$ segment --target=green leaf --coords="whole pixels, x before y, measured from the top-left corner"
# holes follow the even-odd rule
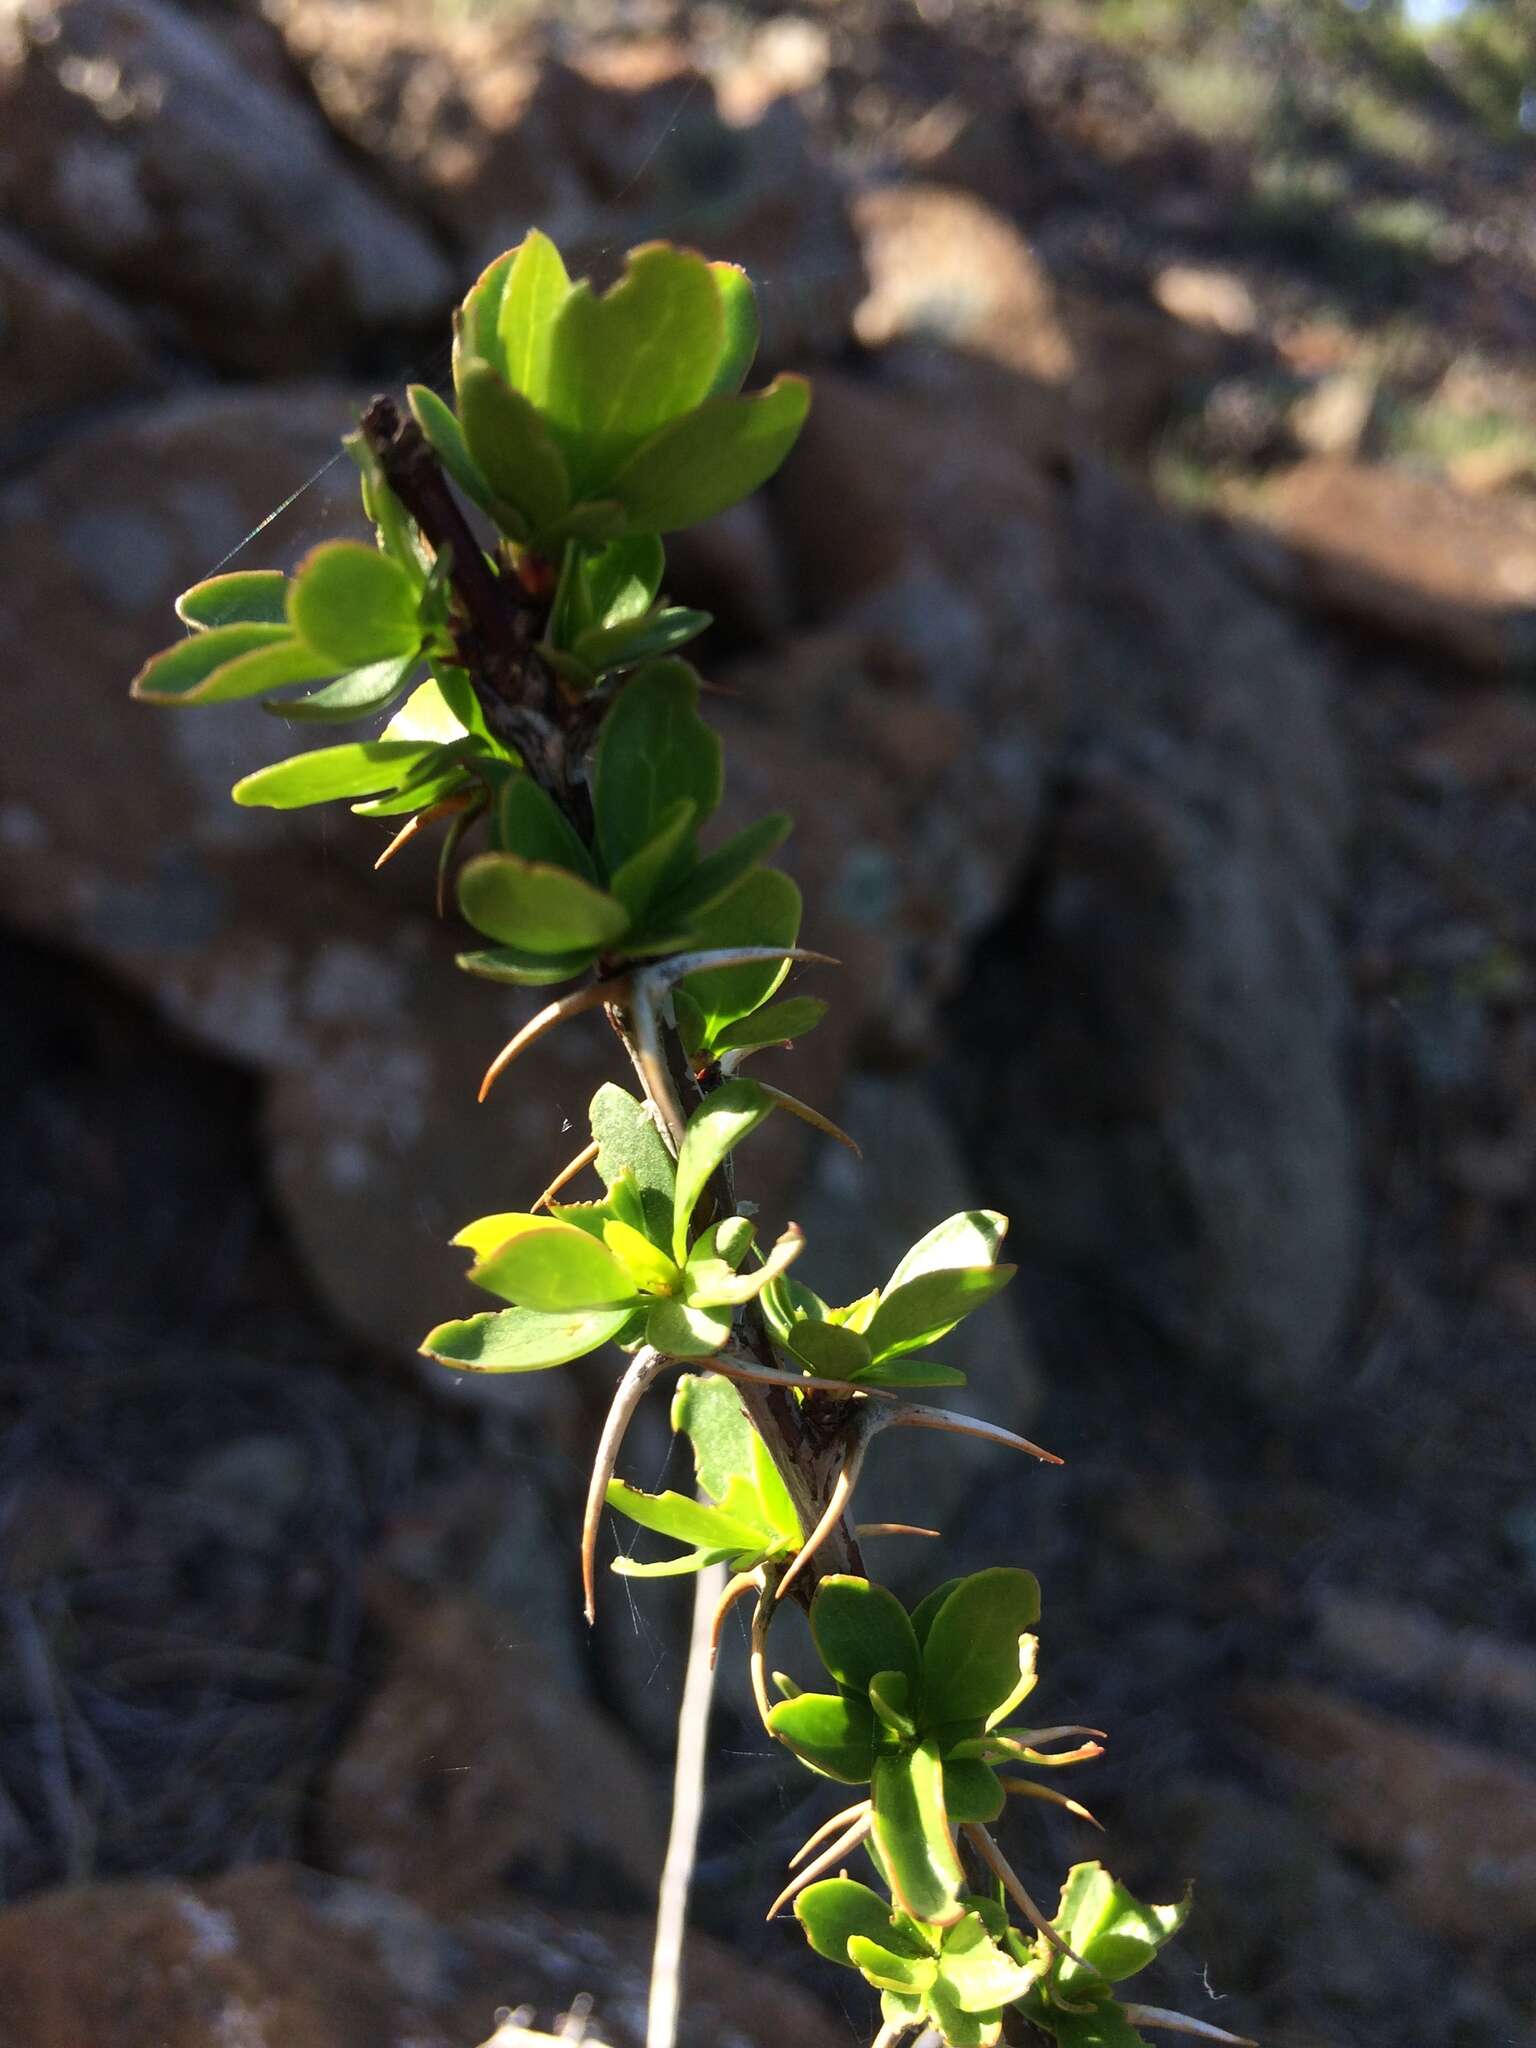
[[[943,1767],[935,1744],[926,1741],[907,1754],[878,1756],[872,1768],[873,1836],[889,1875],[896,1904],[916,1920],[935,1925],[947,1925],[961,1917],[960,1893],[964,1882],[950,1830],[943,1789]]]
[[[721,742],[697,714],[698,677],[687,664],[676,660],[653,663],[628,682],[605,718],[595,754],[593,774],[597,836],[610,875],[653,839],[669,811],[679,800],[690,799],[695,805],[695,823],[702,825],[718,806],[723,786]]]
[[[601,297],[583,280],[569,292],[555,322],[543,406],[555,436],[567,452],[579,496],[595,496],[621,460],[666,422],[698,405],[707,393],[722,351],[725,327],[719,289],[707,263],[700,256],[654,242],[629,252],[621,279]]]
[[[1021,1671],[1019,1639],[1039,1620],[1039,1584],[1029,1571],[997,1566],[961,1580],[933,1615],[923,1648],[925,1710],[929,1726],[985,1717],[1013,1693]]]
[[[860,1937],[900,1956],[915,1957],[925,1953],[920,1944],[894,1922],[888,1903],[867,1886],[843,1877],[814,1882],[798,1895],[793,1906],[811,1948],[827,1960],[847,1965],[849,1961],[848,1942]]]
[[[833,1379],[850,1379],[871,1367],[871,1355],[866,1339],[852,1331],[825,1321],[807,1320],[794,1325],[789,1332],[788,1348],[817,1375]]]
[[[490,363],[470,359],[460,364],[459,407],[465,443],[470,457],[498,500],[506,502],[525,518],[532,535],[539,536],[554,528],[570,506],[571,490],[564,457],[532,403],[508,385]]]
[[[675,1299],[657,1303],[650,1311],[647,1322],[647,1340],[659,1353],[682,1358],[706,1358],[719,1351],[729,1339],[731,1332],[731,1311],[694,1307]]]
[[[905,1253],[882,1292],[887,1294],[903,1284],[932,1271],[966,1268],[988,1268],[994,1265],[1008,1227],[1008,1218],[995,1210],[976,1209],[955,1213],[933,1228]]]
[[[1145,1968],[1182,1925],[1190,1911],[1190,1896],[1168,1906],[1143,1905],[1096,1861],[1073,1866],[1062,1889],[1060,1905],[1052,1924],[1088,1966],[1088,1973],[1069,1958],[1060,1958],[1055,1981],[1072,1997],[1072,1986],[1090,1981],[1092,1972],[1110,1982],[1120,1982]]]
[[[597,1170],[606,1187],[612,1189],[622,1174],[631,1174],[637,1186],[647,1232],[653,1242],[663,1249],[670,1244],[676,1172],[674,1161],[644,1104],[615,1084],[605,1083],[593,1096],[589,1111],[592,1136],[598,1142]]]
[[[175,606],[179,619],[196,630],[244,624],[282,626],[286,624],[286,578],[279,571],[259,570],[217,575],[196,583],[178,597]]]
[[[639,621],[649,612],[661,584],[665,563],[665,551],[658,537],[641,533],[613,541],[583,564],[583,577],[587,601],[585,626],[613,628]]]
[[[519,1231],[534,1227],[544,1220],[537,1212],[494,1212],[474,1220],[460,1229],[449,1242],[454,1248],[470,1250],[478,1260],[488,1256],[510,1240]]]
[[[453,373],[456,387],[462,363],[477,358],[504,372],[506,367],[499,336],[501,307],[508,279],[518,251],[507,251],[483,271],[457,311],[454,320]]]
[[[720,298],[724,330],[722,350],[708,391],[708,397],[733,395],[740,390],[755,357],[760,337],[760,329],[753,287],[746,271],[737,265],[714,261],[711,266]]]
[[[348,669],[417,652],[422,642],[417,592],[409,575],[396,561],[359,542],[333,541],[313,549],[301,563],[287,594],[288,619],[293,632],[320,654]]]
[[[808,997],[792,997],[765,1007],[725,1027],[711,1039],[711,1050],[717,1054],[726,1050],[755,1048],[789,1043],[804,1036],[820,1022],[830,1006],[824,1000]]]
[[[939,1962],[931,1956],[903,1957],[879,1943],[856,1933],[848,1941],[848,1958],[872,1984],[881,1989],[918,1997],[927,1991],[938,1975]]]
[[[456,694],[449,672],[440,679],[430,678],[413,690],[385,728],[382,739],[389,740],[429,741],[446,747],[469,736],[469,728],[449,696]]]
[[[406,688],[420,658],[416,653],[355,669],[306,696],[296,699],[267,702],[264,708],[290,722],[341,723],[384,709]]]
[[[501,943],[534,953],[567,954],[582,948],[603,948],[619,938],[629,925],[628,914],[616,899],[560,866],[522,859],[510,853],[484,853],[473,858],[459,871],[458,902],[465,919],[478,930]]]
[[[1001,1780],[990,1766],[978,1760],[946,1758],[944,1765],[944,1785],[946,1805],[952,1821],[957,1825],[968,1823],[989,1823],[997,1819],[1004,1809],[1006,1798]]]
[[[966,1373],[933,1360],[903,1356],[872,1364],[855,1376],[860,1386],[879,1386],[897,1389],[956,1387],[966,1385]]]
[[[898,1671],[916,1688],[922,1675],[920,1652],[907,1613],[892,1593],[862,1577],[839,1574],[826,1576],[819,1584],[810,1612],[812,1634],[824,1665],[839,1684],[855,1692],[867,1691],[870,1679],[878,1672]]]
[[[869,1679],[868,1696],[872,1707],[883,1726],[901,1742],[915,1740],[918,1731],[911,1704],[913,1686],[906,1675],[897,1671],[880,1671]]]
[[[953,1991],[941,1974],[925,1996],[925,2013],[947,2048],[991,2048],[1001,2037],[1001,2015],[968,2013],[960,2004]]]
[[[912,1624],[920,1645],[925,1645],[933,1620],[951,1593],[964,1583],[963,1577],[957,1576],[944,1582],[929,1593],[911,1613]]]
[[[755,869],[744,877],[725,898],[693,920],[692,939],[699,951],[749,946],[795,946],[801,917],[801,894],[791,879],[778,869]],[[704,970],[687,977],[678,986],[698,1005],[710,1034],[759,1008],[773,993],[790,969],[788,961]]]
[[[787,838],[793,823],[789,813],[774,812],[735,835],[716,851],[703,857],[660,907],[658,914],[686,930],[700,914],[717,906],[757,864]]]
[[[630,1317],[629,1309],[610,1309],[593,1313],[543,1314],[525,1309],[511,1309],[443,1323],[432,1330],[422,1343],[421,1354],[459,1369],[487,1372],[519,1372],[546,1369],[586,1355],[619,1334]]]
[[[834,1695],[804,1692],[771,1708],[767,1723],[768,1730],[817,1773],[845,1783],[868,1783],[874,1764],[874,1716],[865,1701]]]
[[[710,613],[677,607],[662,609],[645,618],[613,626],[592,628],[578,636],[573,651],[577,659],[598,673],[630,666],[673,653],[703,632],[713,621]]]
[[[671,1410],[672,1430],[688,1437],[693,1454],[698,1486],[716,1502],[721,1501],[733,1480],[752,1476],[754,1469],[752,1447],[756,1436],[742,1406],[739,1393],[729,1381],[717,1375],[684,1374],[678,1380]]]
[[[573,287],[557,247],[543,233],[532,229],[517,248],[502,290],[497,321],[500,363],[509,384],[538,407],[544,405],[548,392],[552,351],[557,319]]]
[[[510,778],[501,791],[492,817],[492,845],[496,850],[516,855],[525,862],[538,862],[563,868],[595,885],[596,873],[588,847],[553,798],[530,775],[519,774]]]
[[[691,1249],[684,1274],[684,1297],[696,1307],[737,1306],[756,1298],[801,1254],[805,1243],[804,1234],[793,1224],[778,1239],[761,1265],[738,1273],[722,1258],[700,1254],[698,1244]]]
[[[651,1496],[616,1479],[609,1482],[606,1493],[607,1504],[646,1529],[682,1543],[735,1556],[748,1555],[759,1559],[763,1550],[763,1531],[715,1506],[704,1504],[672,1490]]]
[[[570,954],[533,953],[514,947],[498,947],[464,952],[455,956],[457,967],[473,976],[502,984],[523,987],[552,986],[581,974],[593,965],[597,955],[592,949]]]
[[[663,813],[653,837],[610,874],[610,891],[625,907],[637,931],[643,929],[642,920],[655,895],[689,855],[695,806],[691,798],[680,798]]]
[[[206,700],[206,687],[219,670],[248,654],[265,652],[274,647],[292,648],[294,639],[285,626],[245,623],[194,631],[184,640],[152,657],[138,672],[131,685],[131,696],[141,701],[164,703]]]
[[[917,1350],[947,1334],[959,1321],[996,1295],[1013,1278],[1016,1268],[1011,1265],[930,1270],[882,1295],[881,1301],[866,1331],[874,1357],[878,1360]]]
[[[637,1289],[647,1294],[671,1294],[680,1285],[682,1277],[674,1263],[637,1228],[621,1218],[617,1217],[602,1226],[601,1239],[625,1268]]]
[[[1041,1974],[1036,1968],[1019,1965],[999,1947],[976,1911],[971,1910],[946,1934],[940,1960],[940,1969],[946,1988],[964,2012],[994,2013],[1032,1989]]]
[[[412,415],[449,475],[471,501],[488,511],[493,507],[496,495],[470,453],[460,421],[450,407],[427,386],[412,383],[407,388],[407,399]]]
[[[460,765],[450,760],[450,765],[441,773],[428,773],[425,763],[419,779],[414,778],[399,791],[353,803],[350,808],[355,815],[374,818],[397,816],[430,808],[450,796],[455,796],[474,789],[474,781]]]
[[[232,791],[233,801],[242,806],[290,809],[343,798],[354,798],[397,788],[435,751],[421,743],[387,741],[355,742],[314,750],[270,765],[239,780]]]
[[[475,1284],[521,1307],[553,1314],[636,1303],[636,1285],[617,1257],[601,1242],[574,1225],[549,1218],[520,1229],[505,1244],[472,1267],[469,1276]]]
[[[781,374],[760,394],[712,398],[653,434],[613,474],[606,487],[625,510],[631,528],[664,533],[680,530],[715,516],[757,490],[780,467],[798,437],[809,408],[810,388],[803,378]]]
[[[774,1107],[772,1099],[756,1082],[736,1078],[713,1092],[690,1118],[678,1157],[671,1251],[675,1260],[682,1264],[686,1260],[691,1220],[707,1183],[733,1149],[765,1120]]]

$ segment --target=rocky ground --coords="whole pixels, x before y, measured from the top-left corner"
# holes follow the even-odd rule
[[[183,586],[221,562],[284,562],[358,518],[335,436],[376,383],[444,376],[443,311],[478,265],[536,222],[597,267],[656,232],[747,262],[760,283],[770,363],[810,368],[819,394],[804,444],[763,501],[679,542],[672,588],[717,616],[706,655],[743,815],[788,801],[811,941],[842,958],[832,1021],[797,1055],[797,1084],[866,1139],[863,1171],[779,1133],[756,1192],[809,1228],[828,1292],[861,1287],[930,1216],[979,1198],[1011,1210],[1022,1279],[972,1349],[977,1403],[1065,1454],[1060,1475],[949,1455],[876,1468],[871,1501],[945,1523],[962,1562],[1028,1561],[1046,1585],[1043,1699],[1115,1732],[1089,1796],[1124,1875],[1153,1892],[1196,1877],[1200,1907],[1168,1996],[1283,2048],[1508,2048],[1536,2014],[1536,1513],[1531,1500],[1535,1125],[1536,157],[1449,61],[1427,82],[1393,43],[1319,44],[1274,8],[1194,39],[1176,9],[979,5],[454,10],[333,0],[9,0],[0,22],[0,609],[22,705],[0,771],[1,1034],[16,1112],[0,1175],[6,1363],[0,1382],[0,2043],[7,2047],[471,2048],[503,2005],[551,2017],[590,1993],[606,2038],[635,2041],[685,1610],[675,1588],[613,1589],[590,1642],[577,1621],[571,1537],[606,1369],[477,1390],[417,1376],[419,1332],[465,1298],[451,1229],[543,1186],[608,1059],[597,1033],[556,1040],[483,1112],[472,1082],[523,1007],[453,974],[421,867],[368,873],[378,843],[359,822],[233,812],[227,786],[273,748],[261,711],[156,716],[123,694]],[[768,1750],[728,1680],[714,1764],[689,2044],[852,2042],[865,2024],[759,1906],[818,1801]],[[1016,1847],[1042,1889],[1089,1841],[1066,1819]],[[666,1435],[652,1417],[635,1466],[660,1471]]]

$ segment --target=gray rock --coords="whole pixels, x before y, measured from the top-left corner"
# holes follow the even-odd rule
[[[280,44],[258,23],[245,23],[247,50],[161,0],[7,0],[0,18],[0,204],[9,222],[89,276],[171,316],[182,338],[224,369],[268,370],[294,367],[365,332],[424,323],[445,307],[452,293],[452,273],[427,236],[350,164],[317,115],[280,78]]]

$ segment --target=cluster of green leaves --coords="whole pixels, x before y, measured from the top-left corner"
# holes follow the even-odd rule
[[[759,1264],[745,1265],[757,1232],[746,1216],[730,1216],[692,1235],[693,1216],[711,1179],[737,1145],[771,1113],[775,1100],[762,1086],[744,1077],[723,1084],[694,1112],[675,1163],[642,1104],[611,1083],[598,1091],[591,1108],[597,1167],[607,1191],[603,1201],[552,1205],[549,1213],[502,1212],[473,1221],[452,1240],[475,1253],[470,1280],[511,1305],[511,1309],[438,1326],[424,1341],[425,1354],[447,1363],[496,1371],[535,1370],[567,1362],[611,1341],[632,1349],[645,1342],[668,1357],[708,1358],[729,1342],[735,1309],[759,1295],[799,1253],[804,1240],[797,1230],[786,1231]]]
[[[847,1306],[832,1308],[794,1276],[778,1281],[765,1297],[764,1308],[774,1335],[797,1360],[815,1374],[865,1385],[901,1389],[964,1385],[966,1374],[932,1359],[915,1355],[953,1330],[963,1318],[993,1298],[1014,1275],[1016,1267],[996,1263],[1008,1220],[994,1210],[961,1211],[936,1226],[903,1256],[883,1289],[875,1289]]]
[[[669,659],[650,663],[625,685],[604,718],[591,766],[594,837],[589,845],[553,799],[527,774],[513,775],[500,792],[490,820],[491,849],[466,861],[458,881],[459,906],[466,921],[495,945],[459,956],[465,970],[494,980],[532,986],[565,982],[589,970],[600,957],[617,960],[749,946],[791,948],[798,934],[802,898],[789,876],[758,864],[788,834],[790,819],[778,812],[746,828],[713,852],[701,856],[696,832],[714,814],[724,789],[720,741],[697,712],[698,677],[685,662]],[[787,959],[704,972],[681,983],[678,1000],[698,1023],[692,1052],[725,1049],[733,1026],[764,1004],[788,971]]]
[[[809,405],[809,387],[799,377],[779,376],[762,393],[740,395],[757,349],[759,329],[752,286],[742,270],[657,242],[630,252],[619,280],[601,296],[585,281],[573,284],[553,243],[536,231],[485,270],[456,316],[453,368],[457,413],[421,385],[407,394],[417,421],[455,481],[513,541],[555,559],[567,540],[587,542],[674,531],[711,517],[756,489],[778,468],[799,432]]]
[[[881,1994],[884,2018],[935,2026],[949,2048],[988,2048],[1000,2039],[1004,2009],[1014,2007],[1062,2048],[1134,2048],[1144,2040],[1111,1989],[1146,1967],[1187,1918],[1189,1899],[1167,1906],[1143,1905],[1096,1862],[1084,1862],[1069,1871],[1052,1927],[1071,1955],[1040,1933],[1026,1939],[1010,1922],[1002,1896],[964,1895],[960,1915],[946,1925],[927,1923],[895,1908],[865,1885],[840,1877],[809,1886],[794,1906],[812,1948],[830,1960],[858,1970]]]
[[[837,1690],[807,1693],[778,1677],[786,1697],[770,1711],[769,1730],[812,1769],[837,1781],[871,1785],[872,1839],[899,1909],[918,1921],[947,1927],[963,1914],[964,1881],[953,1838],[953,1825],[996,1820],[1006,1800],[987,1740],[1035,1684],[1032,1627],[1039,1614],[1039,1585],[1028,1571],[999,1567],[938,1586],[910,1615],[893,1594],[863,1578],[838,1574],[822,1580],[810,1609],[816,1649]],[[1005,1728],[1000,1740],[1029,1753]]]

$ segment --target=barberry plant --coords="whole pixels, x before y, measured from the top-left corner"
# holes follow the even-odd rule
[[[1092,1818],[1048,1777],[1101,1754],[1101,1731],[1018,1720],[1035,1687],[1039,1587],[1010,1564],[938,1583],[911,1611],[865,1572],[853,1502],[868,1446],[886,1429],[964,1431],[1053,1464],[1051,1454],[1002,1428],[913,1398],[965,1377],[933,1353],[1009,1282],[1002,1215],[978,1208],[942,1220],[858,1300],[833,1306],[800,1277],[805,1237],[793,1223],[766,1243],[736,1193],[738,1155],[770,1116],[795,1115],[848,1144],[821,1112],[741,1070],[753,1055],[815,1029],[826,1003],[780,989],[802,949],[800,891],[769,859],[791,827],[777,812],[722,840],[708,835],[723,789],[722,743],[699,713],[700,678],[678,653],[710,620],[666,599],[663,536],[721,512],[760,486],[788,455],[808,411],[808,385],[789,374],[744,393],[759,334],[752,288],[743,271],[658,242],[636,249],[606,293],[571,279],[553,243],[534,232],[481,275],[455,316],[452,404],[423,386],[373,402],[349,440],[374,538],[321,544],[289,575],[263,570],[213,576],[178,600],[187,635],[148,662],[132,686],[142,701],[180,707],[254,698],[289,724],[328,726],[388,715],[375,736],[310,747],[240,780],[233,800],[278,809],[345,800],[360,817],[400,821],[381,861],[440,824],[438,891],[475,935],[457,965],[493,983],[569,989],[548,1001],[491,1063],[481,1093],[542,1034],[586,1012],[605,1012],[632,1073],[592,1098],[590,1142],[529,1206],[479,1218],[459,1232],[472,1281],[502,1306],[437,1324],[422,1350],[458,1372],[536,1372],[614,1346],[628,1356],[594,1463],[580,1550],[588,1620],[604,1505],[675,1547],[650,1561],[616,1560],[633,1577],[730,1568],[713,1631],[737,1600],[751,1601],[751,1682],[765,1731],[810,1771],[859,1795],[811,1835],[771,1913],[791,1904],[813,1950],[877,1987],[886,2044],[929,2027],[951,2048],[1049,2036],[1065,2048],[1124,2048],[1160,2026],[1232,2042],[1210,2025],[1118,1998],[1180,1925],[1188,1905],[1143,1906],[1095,1862],[1073,1867],[1049,1916],[1026,1890],[993,1833],[1007,1806],[1046,1802]],[[627,1423],[650,1385],[681,1366],[671,1413],[696,1462],[696,1493],[644,1493],[615,1474]],[[822,1674],[807,1688],[768,1664],[771,1622],[789,1599],[805,1607]],[[601,1193],[560,1199],[590,1169]],[[845,1874],[862,1856],[873,1885]]]

